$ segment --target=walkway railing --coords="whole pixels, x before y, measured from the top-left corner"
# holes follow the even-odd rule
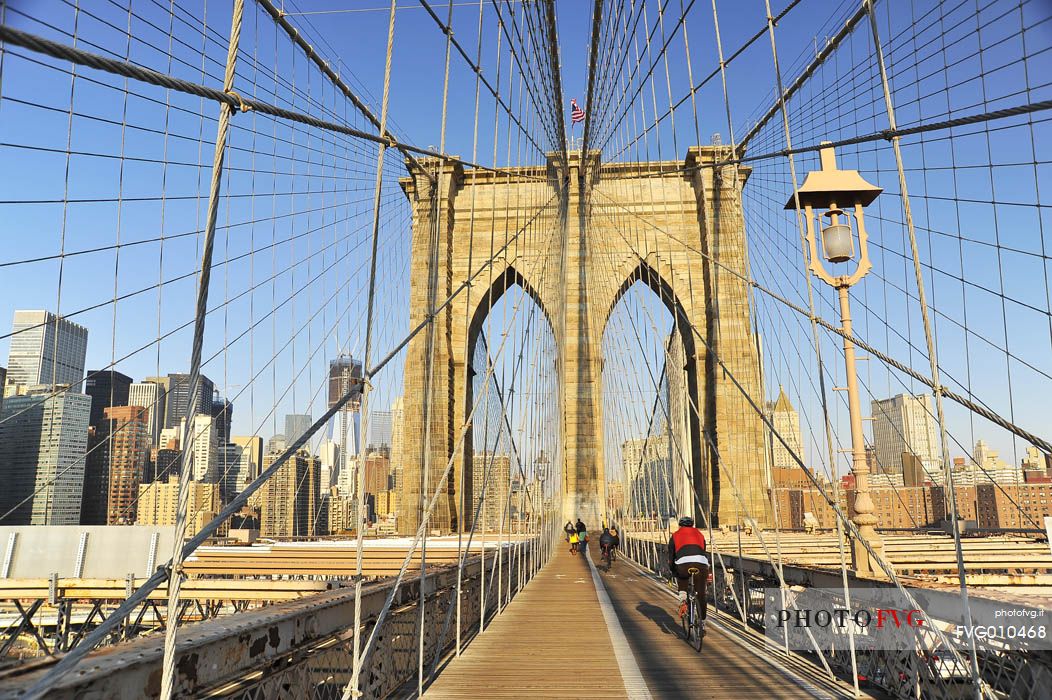
[[[824,641],[830,637],[815,633],[809,651],[789,651],[790,641],[782,632],[769,629],[778,622],[769,604],[794,611],[804,607],[793,602],[821,600],[834,609],[847,608],[851,617],[859,610],[870,613],[876,621],[881,601],[894,600],[895,586],[890,582],[859,578],[849,573],[850,605],[837,595],[842,589],[842,572],[794,565],[780,565],[760,559],[715,552],[709,600],[717,618],[734,622],[737,629],[750,628],[767,636],[772,653],[804,659],[837,677],[850,679],[854,668],[862,690],[880,690],[896,698],[944,699],[982,697],[1017,699],[1052,697],[1052,655],[1040,639],[1028,647],[1024,639],[1012,645],[999,645],[983,639],[977,643],[978,665],[984,688],[975,689],[967,666],[940,645],[932,630],[936,625],[952,638],[963,623],[955,590],[926,589],[917,597],[925,608],[919,612],[924,624],[911,628],[910,645],[892,651],[868,634],[842,635],[835,645]],[[658,576],[667,578],[667,544],[659,541],[664,533],[647,533],[642,537],[626,537],[624,553],[639,565]],[[977,608],[986,603],[995,606],[1005,602],[974,596]],[[968,660],[965,644],[958,638],[960,655]]]
[[[347,587],[188,626],[180,637],[176,658],[175,694],[180,697],[249,698],[266,697],[341,698],[351,678],[353,655],[354,587]],[[109,698],[136,698],[157,696],[162,658],[163,635],[136,639],[89,655],[78,674],[68,674],[53,688],[51,698],[82,697],[94,692]],[[403,578],[369,657],[364,661],[361,690],[364,697],[384,698],[408,683],[415,684],[419,668],[420,581],[418,572]],[[461,640],[469,640],[485,627],[480,621],[484,612],[487,621],[522,589],[537,571],[538,546],[505,547],[499,558],[494,551],[472,557],[464,566],[461,594]],[[423,629],[425,673],[433,673],[439,662],[455,648],[457,566],[428,571],[424,595],[427,623]],[[390,578],[362,588],[362,636],[369,637],[395,581]],[[4,677],[0,698],[17,698],[48,670],[37,665],[36,670]],[[498,596],[498,576],[502,579]]]

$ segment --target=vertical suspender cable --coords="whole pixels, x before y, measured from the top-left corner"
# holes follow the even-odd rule
[[[182,435],[181,447],[183,451],[178,491],[178,499],[172,560],[168,573],[168,604],[169,622],[166,626],[160,696],[164,700],[171,700],[174,691],[175,671],[174,664],[182,577],[183,547],[187,526],[187,513],[190,490],[189,485],[193,471],[193,451],[190,446],[194,418],[197,413],[197,397],[201,390],[201,363],[212,261],[223,165],[233,105],[224,101],[220,106],[220,111],[211,178],[204,240],[196,302],[193,340],[190,365],[187,420]],[[223,91],[232,94],[243,15],[244,0],[234,0]]]
[[[466,449],[460,460],[458,488],[457,535],[458,561],[455,597],[456,603],[455,655],[459,657],[462,649],[462,596],[463,574],[466,558],[463,546],[464,517],[466,508],[465,495],[465,467],[468,457]],[[480,75],[476,72],[473,129],[472,161],[477,162],[480,95]],[[477,192],[478,188],[473,186],[470,206],[468,240],[467,269],[471,270],[473,259],[474,221]],[[472,285],[466,289],[463,347],[467,354],[473,350],[468,347],[470,336],[469,330],[472,312]],[[483,0],[479,0],[478,32],[476,58],[476,64],[481,66],[482,48],[482,36],[484,12]],[[472,381],[471,377],[465,372],[464,383]],[[465,401],[465,413],[468,408]]]
[[[831,475],[835,484],[835,453],[833,448],[831,424],[829,418],[827,391],[825,385],[825,373],[815,311],[812,275],[807,257],[809,249],[806,244],[794,157],[791,152],[788,156],[802,256],[801,260],[806,287],[811,328],[819,377],[820,396]],[[788,112],[786,104],[787,97],[784,90],[774,30],[775,20],[771,11],[770,0],[765,0],[768,30],[775,72],[779,111],[781,112],[787,151],[792,149]],[[846,568],[846,560],[842,525],[837,518],[838,545],[841,562],[841,577],[846,606],[850,609],[851,600]],[[849,629],[849,646],[852,668],[853,690],[856,697],[860,695],[858,680],[857,658],[853,630]],[[730,124],[730,111],[728,102],[727,116]],[[727,87],[724,73],[724,90],[726,95]],[[721,58],[721,72],[726,72]],[[715,15],[715,0],[712,1]],[[730,136],[733,141],[733,130]],[[733,153],[737,152],[735,145]],[[777,501],[776,494],[773,500]]]
[[[438,259],[443,226],[450,226],[448,211],[443,217],[444,205],[443,181],[448,163],[440,160],[437,164],[436,184],[433,190],[432,246],[430,264],[429,310],[434,313],[435,294],[438,286]],[[428,329],[427,377],[426,390],[424,395],[426,422],[424,428],[424,486],[421,490],[421,508],[423,509],[429,486],[429,470],[431,458],[432,420],[430,407],[434,394],[435,318]],[[423,695],[425,646],[424,628],[426,616],[427,582],[426,560],[427,528],[424,528],[421,546],[420,579],[418,605],[418,636],[417,683],[419,695]],[[447,14],[443,90],[439,152],[445,153],[450,62],[453,32],[451,28],[453,5],[451,1]],[[447,181],[446,186],[451,190],[453,185]]]
[[[361,398],[361,425],[358,443],[358,461],[356,473],[356,527],[355,604],[354,608],[352,674],[349,687],[353,696],[357,697],[363,694],[359,686],[361,670],[361,596],[363,581],[363,554],[365,521],[365,450],[363,446],[368,434],[371,382],[363,382]],[[387,145],[381,142],[378,147],[373,198],[372,236],[366,317],[366,331],[363,355],[363,367],[370,368],[372,351],[377,259],[384,161]],[[390,8],[379,133],[385,133],[388,113],[391,71],[396,11],[396,0],[391,0]],[[347,444],[345,439],[343,445],[345,450]]]
[[[810,268],[806,259],[808,248],[803,243],[803,234],[800,228],[803,260],[803,272],[806,281],[811,322],[812,338],[814,343],[827,452],[834,488],[837,488],[835,457],[825,381],[825,372],[817,326],[815,319],[813,288]],[[841,521],[836,518],[839,556],[840,556],[842,585],[846,608],[851,609],[851,599],[850,588],[848,583],[844,533]],[[848,637],[852,668],[853,691],[856,697],[860,696],[858,677],[857,658],[853,627],[848,627]],[[784,98],[780,106],[783,116],[783,126],[788,149],[791,145],[788,118]],[[798,203],[799,196],[797,182],[795,175],[795,162],[790,154],[790,164],[793,169],[792,181],[795,199]],[[776,67],[777,84],[778,94],[783,94],[780,73],[780,68]],[[730,135],[733,153],[737,153],[737,146],[734,142],[734,132],[731,128]],[[721,71],[724,75],[724,90],[726,95],[727,89],[725,71],[721,57]],[[772,52],[777,63],[777,57],[772,35]],[[728,124],[730,124],[730,109],[728,100],[727,108]],[[772,436],[771,444],[773,449],[774,441]],[[799,206],[797,206],[799,224]],[[777,496],[773,500],[777,505]],[[713,6],[715,15],[715,0]]]
[[[917,292],[918,305],[922,318],[934,392],[938,421],[940,428],[942,460],[951,510],[951,528],[954,541],[960,592],[965,618],[965,624],[970,629],[973,623],[967,584],[967,579],[962,546],[954,481],[949,456],[949,447],[943,405],[937,350],[929,315],[925,286],[905,174],[899,136],[895,135],[891,139],[897,170],[904,216],[909,239]],[[884,101],[890,130],[894,133],[897,129],[894,109],[882,46],[872,0],[864,0],[870,23],[874,48],[882,84]],[[976,698],[980,700],[985,693],[985,683],[981,678],[978,663],[978,653],[974,637],[970,637],[971,656],[969,666]]]
[[[735,138],[729,98],[729,92],[726,74],[726,62],[724,57],[716,0],[712,0],[714,28],[721,78],[724,96],[729,141],[732,155],[736,153]],[[751,280],[751,272],[748,262],[748,248],[745,244],[743,194],[737,164],[735,163],[733,173],[736,199],[741,213],[742,238],[746,259],[746,274]],[[739,605],[739,610],[743,624],[747,624],[746,606]],[[750,310],[755,308],[752,289],[750,284],[748,294]],[[739,532],[738,546],[739,568],[741,561],[741,541]],[[735,587],[731,587],[731,591],[736,603],[738,599]],[[758,323],[754,323],[757,337],[757,344],[759,344],[759,332]],[[712,539],[711,518],[709,524],[710,540]],[[693,81],[691,95],[693,102],[694,96]],[[773,449],[773,438],[771,442]]]

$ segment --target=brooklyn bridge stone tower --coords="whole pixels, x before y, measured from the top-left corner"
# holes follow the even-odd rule
[[[671,311],[683,350],[687,414],[685,433],[677,442],[692,476],[695,517],[700,522],[735,524],[752,517],[762,525],[770,522],[764,425],[731,377],[752,397],[762,397],[758,344],[751,324],[745,231],[740,196],[749,169],[721,163],[731,156],[728,146],[690,147],[683,161],[600,163],[598,152],[551,155],[543,166],[490,170],[464,167],[460,162],[425,160],[401,182],[413,208],[410,328],[425,322],[432,305],[454,298],[436,312],[435,323],[412,338],[407,350],[404,397],[404,441],[399,530],[406,534],[419,528],[419,504],[440,488],[430,530],[448,531],[470,526],[471,513],[458,513],[458,503],[471,504],[472,444],[461,437],[472,402],[472,377],[487,368],[473,367],[473,351],[484,317],[496,298],[517,283],[535,300],[552,326],[558,349],[564,516],[598,524],[606,515],[602,381],[604,328],[617,301],[638,280],[648,285]],[[499,252],[491,267],[471,280],[472,292],[455,294],[494,252]],[[451,459],[454,467],[440,483]]]

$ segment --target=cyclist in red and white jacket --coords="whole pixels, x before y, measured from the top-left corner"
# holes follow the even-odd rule
[[[689,570],[695,569],[693,576],[695,594],[699,603],[702,631],[704,631],[707,615],[707,591],[706,587],[709,571],[709,561],[706,554],[706,542],[703,533],[695,527],[693,518],[686,516],[679,518],[679,528],[672,536],[668,545],[668,563],[670,571],[674,574],[677,580],[680,604],[679,611],[680,617],[685,616],[687,611],[687,585],[692,575]]]

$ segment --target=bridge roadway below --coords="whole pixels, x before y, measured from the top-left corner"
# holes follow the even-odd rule
[[[849,686],[806,672],[804,662],[770,661],[754,642],[740,641],[715,622],[711,605],[708,632],[700,654],[685,643],[675,609],[679,606],[673,594],[652,577],[623,559],[615,562],[610,571],[561,549],[527,586],[458,657],[451,659],[423,695],[430,700],[469,698],[707,698],[718,700],[725,698],[851,698]]]

